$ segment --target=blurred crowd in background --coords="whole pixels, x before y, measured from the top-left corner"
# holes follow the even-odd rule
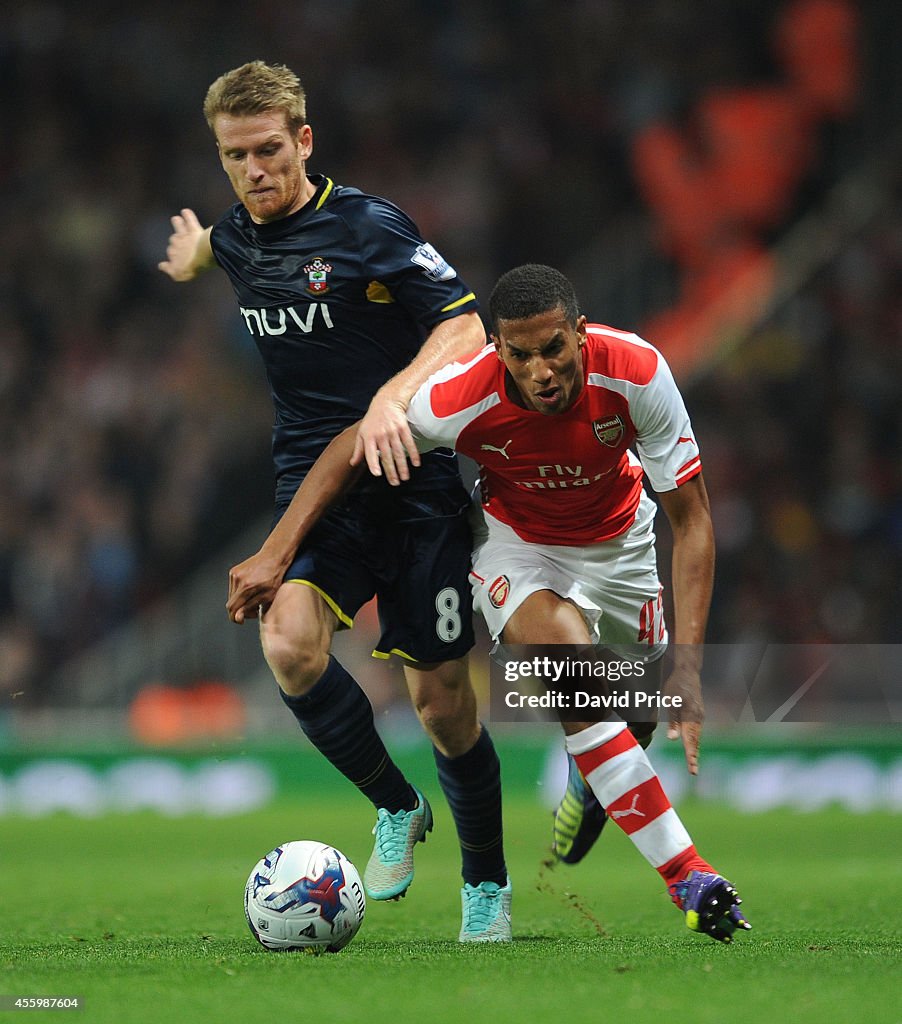
[[[177,286],[158,272],[174,212],[190,205],[208,225],[233,201],[200,109],[207,86],[221,72],[254,58],[287,63],[303,78],[316,145],[309,169],[397,201],[485,300],[498,273],[527,260],[556,264],[573,278],[589,318],[642,332],[674,359],[700,439],[718,538],[718,579],[709,637],[716,643],[749,638],[797,642],[898,642],[902,546],[902,197],[714,371],[695,375],[685,335],[694,303],[710,297],[711,275],[762,254],[818,203],[830,185],[886,140],[898,89],[888,5],[835,0],[579,0],[551,5],[534,0],[263,2],[241,9],[204,0],[169,6],[24,0],[0,22],[0,128],[6,145],[0,175],[5,201],[0,234],[0,690],[34,706],[50,699],[45,682],[61,664],[167,593],[270,507],[269,400],[262,371],[223,274]],[[751,197],[784,152],[789,170],[759,202],[722,218],[708,172],[719,152],[726,168],[749,169],[749,133],[768,144],[758,177],[720,180],[731,194]],[[819,66],[804,86],[821,104],[798,106],[798,75]]]
[[[716,533],[718,566],[708,637],[718,643],[751,640],[784,643],[900,643],[902,627],[895,611],[902,596],[902,188],[898,188],[891,215],[851,244],[775,317],[756,330],[742,350],[688,391],[687,400],[701,444]]]

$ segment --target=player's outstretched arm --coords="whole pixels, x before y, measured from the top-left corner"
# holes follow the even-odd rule
[[[475,353],[485,345],[485,330],[477,313],[469,312],[438,323],[426,339],[418,354],[406,368],[388,381],[375,395],[360,425],[351,461],[354,466],[365,460],[370,472],[377,477],[384,474],[390,484],[395,485],[410,478],[408,460],[415,466],[420,466],[420,456],[407,422],[406,410],[414,393],[431,375],[448,364]]]
[[[673,715],[669,724],[668,739],[682,738],[688,771],[694,775],[698,773],[698,754],[704,711],[700,678],[703,644],[712,594],[715,552],[709,502],[702,475],[701,473],[672,491],[662,492],[658,496],[671,524],[674,536],[672,573],[675,619],[672,641],[676,644],[674,670],[664,686],[669,695],[682,697],[682,707]]]
[[[171,218],[173,230],[167,248],[167,259],[158,263],[158,269],[177,282],[181,282],[191,280],[204,270],[214,265],[215,261],[210,240],[211,228],[203,228],[192,210],[187,208]]]
[[[227,609],[230,620],[238,624],[259,616],[260,610],[269,607],[300,544],[331,504],[347,490],[360,475],[364,468],[350,466],[350,455],[355,443],[357,428],[357,423],[336,436],[308,473],[285,512],[257,553],[230,570]]]

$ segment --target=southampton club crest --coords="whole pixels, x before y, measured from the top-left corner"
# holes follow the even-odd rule
[[[322,295],[329,291],[328,275],[333,270],[332,266],[320,257],[315,257],[311,262],[303,268],[308,277],[307,291],[315,295]]]
[[[625,430],[623,421],[620,415],[610,417],[593,421],[592,425],[595,436],[600,443],[608,447],[616,447],[623,438]]]

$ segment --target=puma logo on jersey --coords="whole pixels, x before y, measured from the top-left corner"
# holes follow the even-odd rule
[[[511,459],[506,449],[512,443],[512,439],[509,439],[503,447],[499,448],[489,444],[481,444],[481,450],[495,452],[502,455],[507,460]]]
[[[638,801],[639,795],[637,792],[633,798],[631,806],[624,810],[611,811],[610,816],[617,819],[631,815],[635,815],[645,817],[646,815],[642,812],[638,810],[636,806]]]

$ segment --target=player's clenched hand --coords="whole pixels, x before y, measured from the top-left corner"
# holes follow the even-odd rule
[[[680,706],[672,708],[667,735],[669,739],[682,739],[687,767],[690,774],[697,775],[700,738],[704,716],[704,709],[699,671],[693,667],[677,665],[664,684],[664,693],[672,697],[681,697]]]
[[[177,282],[190,280],[209,264],[213,252],[209,250],[209,229],[203,228],[192,209],[183,209],[180,215],[176,215],[171,218],[173,232],[169,239],[166,253],[167,259],[157,264],[159,269]]]
[[[282,582],[286,568],[284,562],[261,551],[232,568],[229,574],[229,590],[226,608],[231,621],[240,624],[247,619],[257,618],[261,610],[265,611],[272,602]]]
[[[408,461],[415,466],[420,466],[420,457],[408,424],[405,406],[400,400],[380,390],[374,397],[367,412],[359,424],[354,451],[350,460],[352,465],[358,465],[364,458],[370,471],[374,476],[385,476],[390,484],[396,485],[409,479],[410,474]]]

